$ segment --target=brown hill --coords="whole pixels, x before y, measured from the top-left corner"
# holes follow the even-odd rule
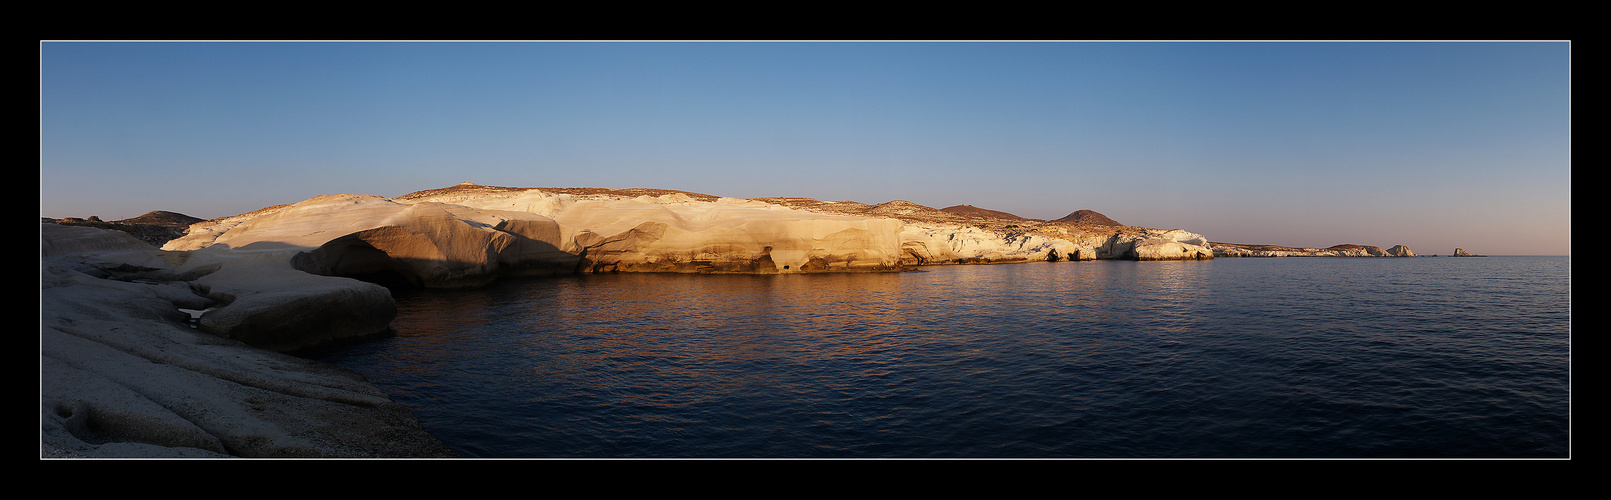
[[[205,220],[179,213],[167,211],[152,211],[145,214],[132,218],[114,221],[119,224],[132,224],[149,225],[176,228],[183,230],[195,223]]]
[[[497,186],[485,186],[467,182],[463,182],[449,187],[412,192],[395,198],[401,200],[407,200],[452,194],[467,193],[512,192],[525,191],[529,188],[516,188]]]
[[[126,232],[154,246],[160,247],[168,241],[183,236],[190,225],[205,220],[178,213],[163,211],[152,211],[137,217],[111,222],[105,222],[94,216],[84,219],[69,217],[61,219],[48,219],[42,217],[41,222],[73,226],[85,226]]]
[[[1031,220],[1029,219],[1005,212],[980,208],[969,205],[958,205],[940,209],[941,211],[965,217],[975,217],[990,218],[1010,220]]]
[[[1078,210],[1062,218],[1053,221],[1082,225],[1124,226],[1124,225],[1100,213],[1090,210]]]
[[[906,216],[914,216],[918,217],[938,215],[940,211],[933,208],[902,200],[895,200],[878,204],[867,211],[867,213],[880,216],[889,216],[893,217]]]

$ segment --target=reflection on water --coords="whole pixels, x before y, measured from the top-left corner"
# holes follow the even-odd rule
[[[471,456],[804,457],[1398,456],[1424,454],[1524,456],[1564,451],[1564,379],[1569,317],[1564,287],[1546,290],[1540,304],[1513,307],[1528,323],[1489,310],[1488,317],[1438,301],[1430,308],[1382,299],[1383,287],[1421,299],[1441,293],[1463,300],[1431,258],[1362,266],[1356,260],[1246,259],[1225,261],[1044,263],[939,267],[916,273],[741,276],[615,274],[509,281],[483,289],[440,291],[400,297],[396,336],[332,354],[331,360],[364,373],[417,412],[429,430]],[[1497,406],[1538,422],[1530,435],[1495,422],[1483,444],[1450,445],[1473,432],[1466,423],[1488,419]],[[1497,293],[1540,295],[1532,281],[1491,279]],[[1505,370],[1502,377],[1472,372],[1465,364]],[[1480,346],[1482,360],[1460,358]]]

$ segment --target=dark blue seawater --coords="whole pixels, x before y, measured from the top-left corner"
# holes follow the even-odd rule
[[[395,335],[312,355],[362,373],[416,413],[427,429],[464,455],[475,457],[1183,457],[1568,457],[1570,453],[1570,257],[1419,258],[1277,258],[1174,262],[1110,261],[931,267],[912,273],[766,276],[615,274],[503,281],[488,288],[399,294]]]

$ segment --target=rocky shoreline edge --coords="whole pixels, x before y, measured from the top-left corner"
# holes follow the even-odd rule
[[[97,220],[41,221],[41,457],[194,458],[251,457],[454,457],[455,453],[423,429],[413,414],[357,373],[284,353],[329,342],[384,333],[397,312],[388,286],[435,287],[477,286],[499,277],[590,272],[792,273],[901,271],[925,265],[1093,260],[1199,260],[1215,258],[1220,250],[1192,232],[1124,226],[1086,209],[1054,222],[1033,220],[965,205],[938,210],[900,201],[874,205],[793,198],[742,200],[663,190],[530,189],[465,184],[391,199],[368,195],[327,195],[231,217],[198,222],[156,211],[146,217],[188,224],[181,237],[154,227],[130,233]],[[1350,255],[1380,256],[1381,248],[1352,246]]]
[[[40,365],[41,458],[286,458],[335,457],[356,458],[453,457],[457,454],[423,429],[410,410],[394,401],[358,373],[199,331],[182,308],[210,308],[229,294],[255,288],[254,294],[292,294],[316,298],[301,315],[284,311],[258,320],[313,324],[335,315],[343,297],[371,296],[387,301],[368,322],[383,328],[391,295],[382,287],[348,279],[289,273],[278,279],[257,279],[291,270],[285,263],[243,261],[224,263],[202,256],[165,252],[121,232],[94,228],[41,224],[41,294]],[[311,304],[326,299],[329,306],[324,311]]]

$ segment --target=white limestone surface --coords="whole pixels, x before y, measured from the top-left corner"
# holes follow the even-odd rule
[[[252,300],[240,296],[275,289],[282,297],[306,296],[330,289],[365,290],[370,286],[347,279],[307,275],[284,267],[252,270],[254,259],[234,260],[218,255],[164,252],[146,245],[132,245],[124,232],[41,224],[40,361],[41,457],[179,458],[242,457],[418,457],[455,455],[421,427],[411,414],[357,374],[324,364],[264,350],[192,327],[189,310],[212,309],[202,317],[238,309]],[[301,316],[317,323],[324,312],[290,300],[258,302],[280,304],[281,316]],[[216,308],[199,280],[238,295],[234,303]]]

